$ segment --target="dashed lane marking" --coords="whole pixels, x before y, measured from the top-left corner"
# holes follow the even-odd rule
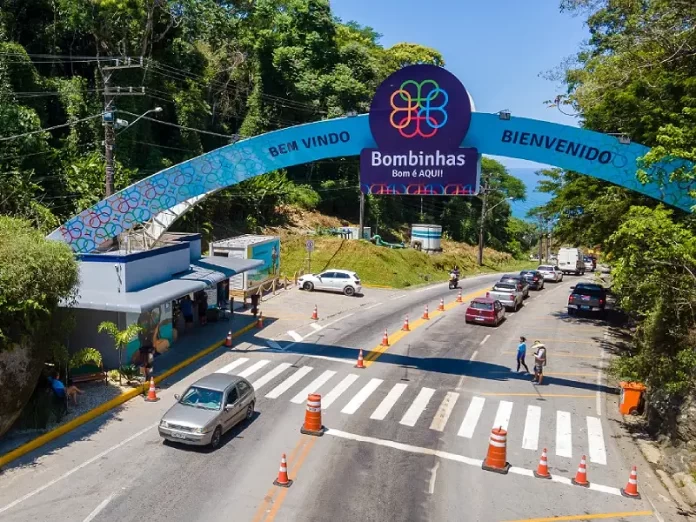
[[[295,342],[299,342],[303,340],[303,337],[295,331],[294,330],[290,330],[286,332]]]

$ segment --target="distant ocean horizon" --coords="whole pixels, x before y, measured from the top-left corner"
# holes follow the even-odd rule
[[[533,208],[544,204],[551,200],[551,195],[543,193],[537,192],[537,183],[542,177],[535,175],[538,169],[534,168],[507,168],[508,172],[513,176],[519,179],[525,184],[527,196],[526,201],[515,201],[511,203],[512,215],[517,218],[525,220],[532,220],[527,217],[527,212]]]

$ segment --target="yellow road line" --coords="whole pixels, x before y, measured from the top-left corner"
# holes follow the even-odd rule
[[[557,398],[581,398],[585,399],[592,398],[596,398],[596,394],[554,394],[532,393],[486,393],[476,392],[476,395],[487,396],[500,396],[523,397]]]
[[[544,375],[547,376],[567,376],[590,377],[596,377],[597,373],[586,373],[564,372],[545,372]],[[517,373],[512,371],[505,372],[501,371],[497,372],[490,372],[480,376],[482,378],[488,375],[517,375]],[[471,376],[475,378],[478,376]]]
[[[566,354],[554,353],[552,350],[549,354],[550,359],[558,357],[574,358],[597,359],[602,358],[598,355],[586,355]],[[511,351],[502,352],[503,355],[515,355],[516,352]]]
[[[429,323],[432,319],[440,315],[445,312],[435,310],[429,313],[430,320],[426,320],[421,318],[409,323],[410,331],[404,331],[400,330],[392,334],[388,334],[389,346],[382,346],[381,344],[375,347],[365,356],[364,361],[365,366],[368,367],[373,363],[394,344],[411,332],[424,325]],[[489,290],[488,287],[462,296],[462,303],[455,301],[445,304],[445,311],[449,310],[466,303],[467,301],[485,294]]]
[[[633,512],[624,512],[606,513],[588,514],[564,516],[542,518],[522,519],[511,521],[505,521],[508,522],[546,522],[569,521],[579,520],[581,521],[588,520],[616,518],[643,516],[653,516],[653,511],[635,511]]]
[[[591,344],[595,345],[599,343],[599,340],[577,340],[573,339],[543,338],[538,338],[538,337],[533,340],[538,340],[544,342],[566,343],[575,344]]]

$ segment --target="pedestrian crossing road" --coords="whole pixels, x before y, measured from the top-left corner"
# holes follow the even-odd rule
[[[319,371],[309,366],[293,367],[288,362],[272,366],[271,361],[263,359],[254,361],[241,357],[217,371],[242,376],[251,381],[258,395],[270,399],[287,399],[293,404],[304,405],[309,393],[321,393],[323,410],[337,410],[344,415],[363,414],[373,421],[396,422],[405,427],[420,429],[426,428],[438,432],[452,432],[462,439],[488,439],[492,427],[500,427],[509,431],[507,447],[539,452],[542,447],[548,447],[550,455],[571,459],[580,457],[577,447],[595,464],[608,465],[602,421],[598,417],[574,415],[567,411],[544,409],[540,406],[476,396],[470,397],[453,391],[414,386],[402,382],[390,383],[382,379],[331,370]],[[509,430],[511,422],[524,429]],[[545,436],[552,439],[543,439],[542,428]]]

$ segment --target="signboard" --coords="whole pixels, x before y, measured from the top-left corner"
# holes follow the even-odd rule
[[[306,243],[306,251],[308,252],[312,252],[314,249],[314,241],[312,240],[307,240]]]
[[[280,256],[280,238],[269,238],[269,240],[253,244],[247,246],[247,259],[263,260],[263,264],[256,269],[247,272],[247,288],[254,286],[257,283],[271,279],[279,274]]]
[[[471,124],[471,103],[467,91],[458,79],[444,68],[430,65],[415,65],[401,69],[387,78],[377,90],[370,109],[369,120],[370,129],[378,148],[362,150],[360,159],[361,173],[360,181],[361,191],[368,194],[458,195],[477,194],[480,175],[479,156],[476,148],[459,148]]]

